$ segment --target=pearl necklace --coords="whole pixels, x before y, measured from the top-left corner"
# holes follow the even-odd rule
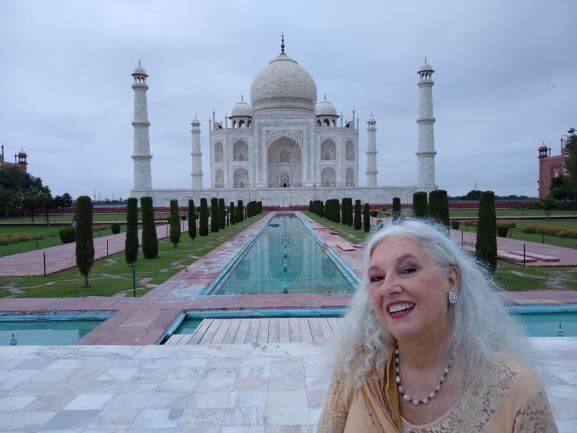
[[[400,367],[399,352],[398,347],[395,351],[395,373],[397,388],[402,397],[404,401],[409,402],[415,405],[420,405],[429,403],[440,391],[445,381],[445,379],[451,368],[453,361],[453,356],[450,357],[441,377],[433,392],[424,398],[419,400],[420,399],[413,398],[407,394],[401,384],[400,371]]]

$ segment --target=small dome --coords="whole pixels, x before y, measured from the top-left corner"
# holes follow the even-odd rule
[[[294,60],[287,55],[283,51],[262,70],[256,76],[251,86],[251,102],[255,111],[272,108],[294,108],[314,111],[317,98],[317,91],[315,82],[311,75]]]
[[[376,123],[376,120],[374,118],[372,113],[371,113],[368,119],[367,123]]]
[[[236,104],[233,109],[229,118],[236,117],[252,117],[253,115],[253,111],[251,106],[241,98],[241,101]]]
[[[418,72],[434,72],[434,71],[430,64],[428,63],[426,57],[424,63],[420,68]]]
[[[317,105],[316,111],[316,115],[319,116],[338,116],[336,109],[331,102],[326,100],[326,96],[325,94],[324,100]]]
[[[18,153],[18,157],[25,157],[27,156],[26,151],[25,153],[23,149]]]
[[[137,74],[142,75],[147,75],[145,70],[144,69],[141,65],[140,59],[139,62],[135,69],[133,73],[133,75]]]
[[[540,151],[544,151],[548,150],[548,147],[545,145],[541,145],[539,148]]]

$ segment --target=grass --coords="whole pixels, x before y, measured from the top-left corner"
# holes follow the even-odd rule
[[[83,288],[83,278],[77,269],[71,269],[45,277],[41,276],[29,277],[0,277],[0,297],[10,296],[21,297],[66,297],[89,296],[110,296],[123,293],[132,297],[132,268],[125,263],[124,252],[95,261],[89,277],[90,288]],[[137,296],[143,295],[219,245],[233,237],[259,219],[259,215],[237,224],[232,225],[221,231],[191,240],[187,233],[183,232],[181,236],[181,241],[176,249],[168,240],[159,241],[159,257],[155,259],[145,259],[140,250],[136,266]]]
[[[303,212],[310,218],[319,223],[340,234],[342,237],[351,242],[357,244],[363,243],[368,235],[364,230],[355,230],[351,225],[350,227],[342,224],[333,222],[323,217],[321,217],[314,213],[306,211],[308,212]]]
[[[52,226],[22,225],[20,226],[0,226],[0,234],[9,233],[28,233],[40,235],[42,239],[17,242],[4,245],[0,245],[0,257],[26,252],[42,248],[47,248],[52,246],[61,245],[62,243],[59,237],[59,230],[64,226]],[[109,225],[104,225],[101,227],[95,226],[94,237],[99,237],[113,234]],[[121,224],[121,232],[126,232],[126,227]]]
[[[502,209],[496,208],[496,216],[510,217],[521,216],[535,216],[546,217],[543,211],[539,209]],[[450,211],[450,217],[478,217],[478,209],[455,209]],[[553,216],[570,215],[577,215],[577,211],[573,210],[559,210],[552,213]]]
[[[569,248],[577,248],[577,239],[564,238],[546,234],[544,235],[532,233],[525,233],[521,231],[522,228],[533,225],[542,225],[559,226],[571,228],[577,228],[577,219],[555,220],[512,220],[517,226],[512,230],[510,238],[518,240],[549,244]],[[461,223],[460,229],[463,229],[463,231],[476,232],[476,227],[466,226]]]
[[[504,290],[509,291],[521,291],[555,289],[564,290],[577,290],[577,268],[567,267],[526,267],[499,260],[495,279]],[[366,237],[365,231],[358,231],[350,227],[335,223],[310,212],[304,212],[310,218],[338,233],[344,238],[355,243],[362,243]],[[572,224],[577,225],[576,221],[558,221],[559,223]],[[517,229],[514,231],[528,236],[530,234],[524,234]],[[536,224],[536,222],[527,221],[527,224]],[[469,228],[470,231],[475,228]]]

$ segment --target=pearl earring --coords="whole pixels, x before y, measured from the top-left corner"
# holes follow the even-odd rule
[[[457,293],[452,287],[448,292],[448,299],[450,304],[456,304],[457,300]]]

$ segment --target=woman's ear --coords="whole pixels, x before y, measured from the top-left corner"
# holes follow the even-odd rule
[[[460,276],[459,269],[455,266],[453,265],[449,267],[448,280],[450,288],[450,289],[455,290],[459,295],[460,289]]]

